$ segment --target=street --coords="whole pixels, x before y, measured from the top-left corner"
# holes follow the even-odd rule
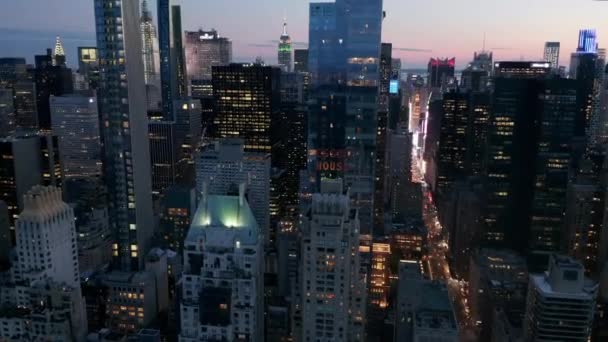
[[[474,330],[474,324],[471,320],[468,304],[466,283],[452,278],[448,262],[446,258],[446,253],[449,253],[449,248],[444,236],[443,228],[438,220],[437,209],[432,194],[429,190],[424,181],[424,177],[420,167],[421,163],[417,157],[417,153],[413,152],[413,182],[422,183],[423,201],[423,217],[427,230],[427,250],[426,261],[430,279],[446,282],[450,298],[452,302],[460,333],[460,340],[465,342],[476,341]]]

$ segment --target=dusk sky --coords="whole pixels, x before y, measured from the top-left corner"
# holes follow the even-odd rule
[[[487,37],[486,47],[494,52],[495,60],[541,58],[544,41],[559,40],[562,44],[561,64],[567,66],[570,52],[574,50],[579,28],[597,28],[600,47],[608,47],[608,2],[595,2],[591,0],[401,0],[384,0],[384,9],[388,13],[383,25],[383,42],[392,42],[395,49],[393,54],[402,59],[404,68],[424,66],[430,57],[456,56],[459,68],[469,61],[474,51],[482,48],[484,31]],[[249,61],[259,55],[272,64],[276,62],[276,41],[281,33],[282,17],[287,16],[290,33],[293,41],[305,43],[308,38],[308,0],[181,0],[184,30],[208,29],[213,28],[233,40],[234,56],[236,61]],[[77,46],[94,45],[93,0],[3,0],[0,16],[0,56],[23,56],[32,62],[34,54],[43,54],[46,47],[53,47],[55,35],[61,35],[68,54],[68,63],[73,65]],[[151,7],[155,7],[155,0],[150,0]]]

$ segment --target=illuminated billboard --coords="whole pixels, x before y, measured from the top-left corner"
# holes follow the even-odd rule
[[[391,80],[389,84],[389,93],[392,94],[398,94],[399,90],[399,80]]]

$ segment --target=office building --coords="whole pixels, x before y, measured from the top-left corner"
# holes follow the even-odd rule
[[[148,135],[150,151],[150,155],[152,182],[152,194],[158,197],[162,195],[164,190],[176,184],[178,176],[178,158],[179,148],[176,137],[176,125],[174,121],[163,121],[162,118],[156,118],[152,117],[148,123]]]
[[[97,89],[98,84],[99,80],[99,67],[98,52],[97,47],[78,47],[78,71],[77,75],[83,77],[85,82],[87,85],[86,89]],[[75,81],[75,90],[77,90],[76,86],[77,86]]]
[[[72,73],[70,69],[66,68],[65,64],[61,64],[55,65],[50,50],[48,50],[46,55],[40,55],[35,57],[36,61],[36,67],[34,71],[34,75],[36,91],[36,103],[38,119],[38,127],[44,131],[51,131],[50,95],[58,96],[73,93],[73,84]]]
[[[81,177],[98,177],[102,175],[101,145],[97,97],[93,96],[77,95],[65,95],[63,96],[51,96],[50,101],[52,132],[59,140],[59,151],[63,174],[64,178]]]
[[[568,257],[552,255],[550,259],[548,270],[543,274],[535,274],[530,276],[524,324],[524,337],[526,341],[560,340],[567,336],[570,340],[585,341],[590,339],[592,325],[598,293],[598,285],[584,276],[584,268],[579,262]]]
[[[89,276],[95,272],[101,270],[111,262],[111,250],[112,236],[109,223],[107,196],[107,191],[101,179],[97,178],[90,177],[86,178],[74,178],[66,179],[63,186],[64,201],[70,205],[74,210],[75,224],[77,235],[78,258],[81,275]]]
[[[179,178],[188,182],[193,180],[193,170],[195,152],[201,144],[202,134],[202,111],[201,102],[192,98],[183,98],[174,102],[174,115],[173,119],[175,123],[175,135],[177,151],[178,174]]]
[[[156,28],[151,13],[149,9],[147,0],[143,0],[142,4],[140,22],[140,26],[142,41],[142,50],[145,82],[147,85],[152,84],[156,85],[159,80],[158,70],[160,62],[158,43]]]
[[[448,194],[455,180],[463,177],[468,174],[465,163],[467,151],[467,131],[469,120],[469,102],[467,98],[467,94],[456,92],[450,92],[443,95],[443,106],[438,148],[436,156],[437,174],[437,189],[436,193],[444,196]]]
[[[270,201],[270,154],[246,152],[244,148],[244,142],[240,139],[225,139],[208,146],[199,153],[196,160],[196,173],[197,195],[206,191],[212,195],[227,195],[235,193],[238,189],[239,184],[246,184],[246,195],[251,209],[257,223],[265,238],[269,238],[268,231],[270,227],[269,205]]]
[[[143,259],[154,227],[151,194],[151,174],[146,111],[143,63],[141,56],[142,49],[139,28],[139,2],[132,0],[117,1],[105,0],[95,0],[95,13],[97,24],[97,44],[99,48],[100,66],[102,70],[98,97],[105,153],[106,183],[109,192],[111,226],[115,239],[113,254],[117,266],[122,270],[138,270],[143,264]],[[128,62],[129,68],[124,68]]]
[[[61,172],[60,163],[57,151],[57,140],[51,136],[41,135],[13,135],[0,140],[0,147],[2,154],[0,170],[2,170],[1,179],[1,198],[8,206],[10,225],[14,227],[15,220],[23,207],[23,197],[33,186],[41,184],[61,186]]]
[[[225,37],[221,37],[216,30],[205,31],[200,30],[198,31],[185,31],[185,49],[187,68],[187,75],[190,80],[211,80],[212,76],[212,68],[215,66],[229,65],[232,61],[232,41]]]
[[[470,287],[468,298],[470,306],[471,318],[479,328],[480,340],[490,340],[493,333],[493,313],[499,310],[509,314],[519,313],[523,317],[528,281],[528,272],[525,258],[515,252],[507,250],[481,249],[476,254],[471,256],[468,278]]]
[[[600,275],[603,270],[602,253],[601,245],[606,233],[604,229],[606,192],[603,185],[605,172],[603,165],[605,158],[603,153],[589,152],[583,158],[576,173],[574,178],[568,185],[566,196],[565,227],[564,226],[566,236],[562,244],[568,254],[583,264],[586,275],[593,277]]]
[[[446,285],[444,283],[431,281],[423,278],[421,261],[411,260],[400,260],[398,267],[398,282],[395,324],[395,340],[408,342],[425,341],[457,342],[459,331]]]
[[[551,65],[549,62],[541,61],[502,61],[494,63],[494,78],[507,78],[530,79],[539,79],[546,78],[551,75]]]
[[[455,63],[455,58],[447,58],[443,59],[439,58],[431,58],[428,64],[428,78],[427,83],[429,88],[440,88],[444,86],[454,77]]]
[[[38,129],[38,118],[36,98],[37,98],[36,91],[36,86],[33,81],[25,80],[16,82],[14,86],[14,101],[15,119],[17,127],[29,130],[34,130]]]
[[[543,80],[543,74],[536,79],[530,77],[530,70],[519,68],[516,73],[525,76],[500,77],[496,79],[492,113],[489,121],[487,151],[487,191],[485,223],[485,234],[488,242],[498,243],[535,258],[543,259],[549,252],[558,250],[564,235],[560,230],[563,222],[568,174],[568,166],[573,155],[571,142],[575,136],[577,124],[576,81],[563,79]],[[536,121],[544,128],[535,132],[531,130]],[[530,111],[536,112],[537,116],[529,116]],[[538,260],[537,265],[544,264],[543,260]]]
[[[338,41],[339,45],[345,43],[346,75],[346,84],[350,86],[379,87],[380,71],[379,72],[380,59],[382,21],[384,17],[382,0],[337,0],[336,5],[339,12],[338,17],[339,31],[344,42]]]
[[[172,0],[158,0],[157,4],[159,51],[160,67],[161,95],[165,119],[169,119],[173,114],[173,101],[183,97],[187,95],[186,70],[182,35],[181,14],[181,7],[177,5],[172,5]]]
[[[204,340],[245,341],[264,341],[264,312],[263,273],[264,261],[262,232],[245,197],[243,183],[235,195],[211,195],[204,191],[184,244],[184,272],[182,276],[182,288],[180,341],[192,342]]]
[[[380,67],[379,94],[379,109],[376,117],[377,121],[376,126],[376,139],[375,164],[374,168],[375,172],[374,187],[374,235],[379,236],[384,235],[384,226],[385,190],[387,167],[387,145],[389,118],[389,87],[392,80],[392,44],[386,43],[382,43],[379,67]]]
[[[278,64],[282,71],[289,72],[293,71],[292,60],[293,57],[292,52],[292,42],[290,37],[287,31],[287,24],[285,21],[283,24],[283,31],[279,39],[278,50]]]
[[[271,153],[273,144],[272,126],[279,112],[280,95],[279,80],[280,70],[269,66],[240,64],[231,64],[231,65],[213,67],[213,86],[215,109],[215,120],[214,124],[217,128],[215,139],[240,137],[244,139],[246,151],[267,153]]]
[[[10,135],[15,132],[16,127],[16,123],[14,103],[13,94],[13,89],[9,88],[4,88],[0,87],[0,136],[6,136]]]
[[[159,304],[157,300],[159,290],[154,272],[147,271],[129,272],[114,271],[104,276],[104,283],[107,288],[107,308],[106,306],[107,317],[106,326],[110,328],[113,332],[125,334],[133,334],[150,324],[157,316],[159,312]]]
[[[349,194],[343,190],[342,179],[324,181],[321,185],[321,192],[313,195],[311,208],[304,214],[302,226],[302,260],[300,265],[302,302],[302,340],[341,341],[364,341],[366,290],[366,285],[360,271],[359,240],[359,225],[356,208],[351,210]]]
[[[160,219],[161,231],[167,247],[181,254],[183,251],[183,243],[185,239],[196,209],[196,189],[181,185],[175,185],[165,191],[160,203],[161,210]]]
[[[544,48],[544,53],[543,57],[544,61],[551,63],[551,67],[555,70],[559,68],[560,43],[561,42],[546,42]]]
[[[181,5],[172,5],[171,9],[172,21],[172,48],[172,57],[175,63],[171,71],[175,73],[176,81],[176,99],[178,99],[186,97],[188,93],[186,64],[184,46],[181,13]]]
[[[345,76],[345,59],[343,43],[345,38],[338,30],[338,7],[336,3],[310,3],[309,12],[309,38],[308,61],[309,72],[311,73],[311,81],[314,86],[331,83],[336,83],[344,80]]]
[[[20,58],[4,57],[0,59],[0,85],[5,86],[12,86],[18,81],[27,79],[28,77],[27,67],[25,58]]]
[[[482,51],[480,52],[475,52],[473,59],[462,72],[460,85],[462,90],[480,92],[488,90],[490,86],[490,79],[492,75],[493,59],[493,52]]]
[[[383,14],[381,0],[368,1],[356,0],[339,0],[334,3],[311,3],[309,9],[309,65],[312,83],[314,87],[324,84],[343,84],[353,86],[379,86],[379,76],[380,42]]]
[[[294,52],[294,71],[297,72],[309,73],[308,62],[309,54],[308,49],[295,49]]]

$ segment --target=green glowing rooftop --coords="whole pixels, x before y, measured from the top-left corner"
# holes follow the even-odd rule
[[[217,227],[235,229],[250,229],[257,232],[259,228],[257,223],[246,199],[243,199],[241,204],[239,196],[209,195],[206,201],[202,199],[193,218],[192,224],[192,228],[198,228]]]

